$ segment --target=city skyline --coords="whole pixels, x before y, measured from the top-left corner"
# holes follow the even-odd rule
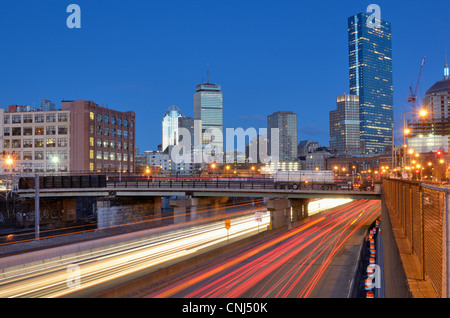
[[[224,127],[264,128],[266,116],[281,109],[299,113],[298,140],[312,139],[326,146],[329,142],[328,112],[334,108],[336,95],[348,93],[348,77],[347,18],[366,9],[370,2],[364,3],[349,2],[345,6],[326,1],[327,6],[315,4],[297,4],[288,1],[275,8],[267,2],[260,2],[258,8],[249,3],[242,4],[241,13],[233,11],[235,3],[202,7],[202,3],[191,4],[181,3],[170,17],[168,4],[123,4],[114,2],[106,9],[97,3],[78,1],[82,11],[82,29],[70,30],[65,25],[67,4],[59,4],[55,1],[43,2],[39,23],[33,23],[34,5],[30,0],[17,4],[7,4],[5,9],[11,13],[1,23],[17,31],[17,35],[5,34],[6,49],[2,54],[4,59],[2,84],[4,91],[0,99],[2,109],[14,104],[36,105],[45,98],[59,105],[62,100],[78,99],[91,100],[122,110],[134,109],[137,115],[136,130],[136,146],[142,150],[155,149],[161,140],[160,121],[169,105],[177,105],[186,116],[193,116],[192,91],[206,76],[209,63],[211,81],[221,85],[224,96]],[[441,77],[449,33],[448,20],[438,18],[450,5],[444,1],[436,1],[429,5],[414,1],[405,5],[379,1],[382,17],[393,25],[394,89],[395,132],[399,135],[401,127],[401,113],[409,110],[411,106],[407,101],[410,86],[416,82],[422,56],[427,55],[427,61],[419,88],[419,100],[432,84]],[[304,32],[304,27],[313,20],[307,13],[322,11],[328,18],[322,27]],[[433,23],[426,23],[427,15],[437,4],[441,8],[432,19]],[[214,33],[220,35],[218,44],[199,39]],[[423,23],[411,25],[408,16],[423,15]],[[328,32],[327,43],[309,42],[324,33]],[[131,18],[125,23],[119,25],[107,23],[120,20],[124,12]],[[184,48],[183,54],[171,53],[179,45]],[[203,25],[206,27],[198,35],[192,31]],[[148,31],[149,43],[141,40],[144,33]],[[39,50],[25,51],[24,47],[39,47]],[[314,43],[309,50],[305,52],[305,43]],[[225,27],[228,18],[235,22]],[[155,30],[166,30],[160,35],[155,34]],[[187,13],[195,13],[188,20]],[[418,43],[413,47],[405,43]],[[396,143],[402,143],[396,135]],[[284,30],[284,36],[277,37]],[[60,45],[54,45],[55,38]],[[91,45],[92,50],[84,50]],[[61,51],[61,47],[71,47]]]

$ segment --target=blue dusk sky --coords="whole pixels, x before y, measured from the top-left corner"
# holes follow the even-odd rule
[[[401,144],[401,114],[412,109],[407,100],[410,86],[416,84],[422,58],[426,55],[426,62],[419,88],[419,97],[423,97],[428,88],[443,77],[446,45],[450,49],[450,0],[416,1],[362,1],[358,0],[324,1],[281,0],[277,1],[249,1],[245,0],[209,1],[169,0],[155,1],[132,0],[122,1],[90,0],[4,0],[1,5],[0,32],[2,45],[0,52],[0,107],[5,108],[9,105],[38,105],[42,99],[50,99],[60,108],[62,100],[94,100],[97,104],[123,111],[133,110],[136,114],[136,146],[142,150],[154,150],[161,141],[161,121],[168,106],[177,105],[185,116],[193,116],[193,96],[196,85],[206,80],[207,64],[210,71],[210,82],[221,85],[224,98],[224,128],[267,128],[267,115],[277,111],[295,111],[298,115],[298,138],[318,141],[327,147],[329,143],[329,111],[336,108],[336,95],[349,93],[348,70],[347,18],[359,12],[365,12],[369,3],[379,4],[382,18],[392,24],[395,131],[397,143]],[[81,11],[81,29],[69,29],[66,24],[68,4],[79,4]]]

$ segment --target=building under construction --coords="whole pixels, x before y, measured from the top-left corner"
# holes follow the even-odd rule
[[[444,70],[444,78],[436,83],[427,91],[423,100],[423,108],[427,111],[427,115],[423,117],[415,118],[408,120],[407,126],[409,130],[408,139],[408,146],[412,147],[411,143],[415,144],[416,148],[419,141],[415,138],[423,138],[428,139],[428,144],[431,138],[437,139],[442,147],[447,153],[449,148],[448,139],[450,135],[450,79],[448,63],[446,62]],[[445,145],[441,143],[442,139],[447,140]],[[429,149],[431,150],[421,152],[435,151],[437,149]]]

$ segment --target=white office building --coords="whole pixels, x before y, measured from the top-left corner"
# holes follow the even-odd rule
[[[43,111],[34,109],[29,106],[10,106],[8,110],[0,109],[0,150],[3,154],[4,158],[12,158],[12,164],[8,165],[6,160],[2,160],[2,172],[34,172],[38,173],[49,172],[66,172],[70,171],[70,111],[64,110],[57,110]]]

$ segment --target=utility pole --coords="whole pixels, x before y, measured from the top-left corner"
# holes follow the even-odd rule
[[[39,178],[38,174],[35,174],[35,220],[35,239],[38,240],[40,235],[39,231],[40,231],[39,227],[40,219],[40,213],[39,186]]]

